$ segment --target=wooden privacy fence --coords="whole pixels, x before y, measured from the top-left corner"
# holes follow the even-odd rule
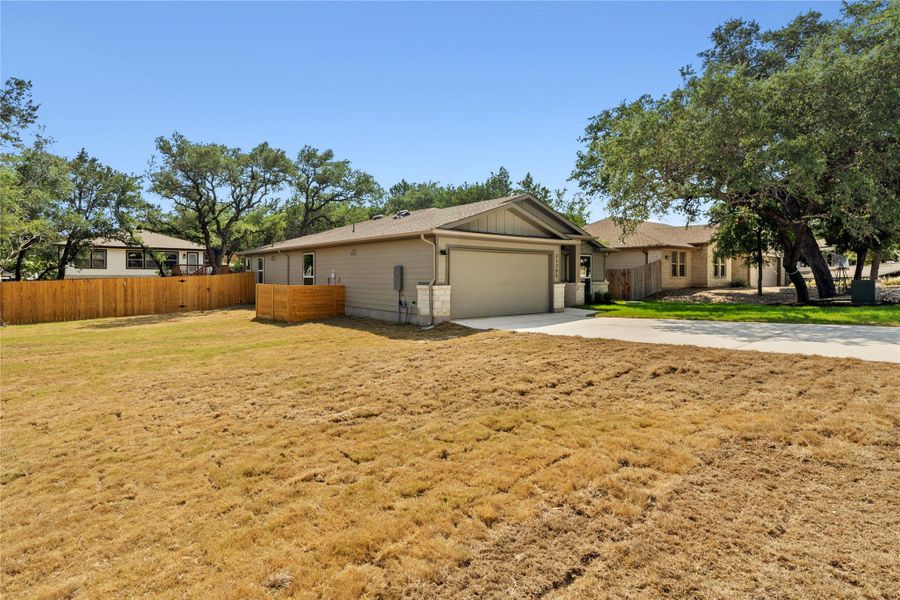
[[[609,283],[609,292],[614,299],[639,300],[660,291],[662,278],[661,261],[654,261],[650,263],[631,268],[611,269],[606,269],[606,278]]]
[[[11,324],[75,320],[214,309],[232,305],[247,304],[254,302],[253,288],[255,279],[253,273],[238,273],[218,275],[202,275],[186,277],[143,277],[10,282],[0,283],[0,312],[4,323]]]
[[[256,309],[257,317],[289,322],[293,322],[344,315],[345,289],[344,285],[301,285],[257,284],[256,289]]]

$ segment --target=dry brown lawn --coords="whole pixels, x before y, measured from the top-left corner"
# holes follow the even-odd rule
[[[352,319],[283,326],[254,321],[247,309],[222,312],[9,327],[2,331],[2,465],[0,553],[3,598],[201,597],[206,598],[900,598],[900,407],[896,367],[885,364],[498,332],[474,332],[447,325],[431,331]]]

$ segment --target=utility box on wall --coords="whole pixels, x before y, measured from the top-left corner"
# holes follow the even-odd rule
[[[396,265],[394,268],[394,281],[393,290],[399,292],[403,290],[403,271],[404,269],[402,265]]]

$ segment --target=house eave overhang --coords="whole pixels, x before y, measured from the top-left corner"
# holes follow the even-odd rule
[[[508,235],[504,234],[472,232],[441,228],[431,230],[430,233],[442,237],[457,237],[492,240],[557,245],[576,245],[580,243],[580,240],[574,239],[552,238]]]
[[[302,243],[292,244],[288,246],[277,246],[273,245],[260,247],[235,253],[239,256],[248,256],[262,254],[279,253],[328,247],[344,246],[410,238],[417,238],[421,236],[419,235],[432,233],[432,230],[425,229],[420,231],[406,232],[395,234],[346,239],[329,242],[311,243]]]

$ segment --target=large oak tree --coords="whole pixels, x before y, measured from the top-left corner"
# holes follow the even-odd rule
[[[293,165],[283,151],[262,143],[248,152],[218,144],[191,142],[178,132],[169,137],[159,137],[156,141],[157,156],[153,159],[149,176],[151,191],[172,202],[176,213],[165,220],[165,228],[175,234],[190,239],[197,239],[204,244],[208,261],[214,274],[222,270],[223,262],[233,256],[242,237],[237,234],[241,220],[255,209],[275,207],[277,200],[273,195],[281,190],[294,172]]]
[[[780,31],[760,32],[757,24],[731,20],[713,33],[713,48],[701,55],[704,60],[701,74],[685,68],[683,84],[669,95],[657,99],[646,97],[611,108],[590,120],[573,176],[585,192],[606,198],[611,212],[622,220],[632,222],[675,209],[694,221],[713,204],[720,215],[750,211],[760,221],[770,225],[783,255],[783,265],[796,288],[799,302],[808,301],[807,287],[796,266],[801,257],[810,265],[821,298],[835,295],[834,282],[815,239],[827,223],[855,237],[872,231],[871,222],[895,222],[889,207],[896,204],[897,154],[887,150],[896,147],[897,121],[896,83],[898,65],[896,4],[873,2],[849,5],[841,22],[824,22],[815,12],[802,15]]]

